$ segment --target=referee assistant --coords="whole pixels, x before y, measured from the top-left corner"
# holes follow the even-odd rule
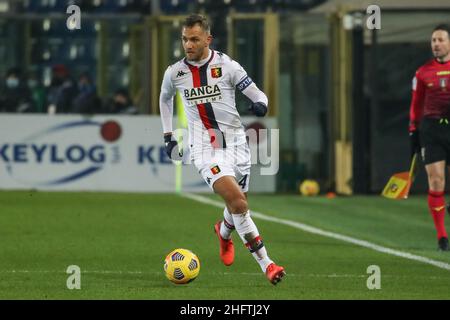
[[[418,69],[413,80],[413,89],[410,110],[410,121],[409,130],[411,141],[411,154],[420,153],[424,162],[428,178],[428,206],[434,222],[437,233],[438,249],[444,251],[450,251],[447,234],[444,223],[445,211],[445,201],[444,197],[446,170],[446,166],[450,166],[450,25],[439,25],[433,29],[431,37],[431,47],[434,58]]]

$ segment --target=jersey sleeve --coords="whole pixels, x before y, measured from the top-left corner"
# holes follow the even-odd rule
[[[423,109],[425,94],[425,90],[426,86],[420,76],[420,72],[418,70],[413,78],[412,91],[412,98],[410,108],[410,112],[409,116],[410,120],[409,125],[409,132],[417,130],[423,114]]]
[[[266,95],[257,87],[255,83],[253,83],[241,92],[245,95],[254,103],[258,102],[262,102],[265,106],[268,106],[268,99]]]
[[[238,90],[242,92],[243,91],[254,82],[252,80],[247,74],[247,73],[241,65],[237,62],[233,60],[232,62],[231,60],[230,66],[232,71],[232,75],[231,79],[232,83],[236,88]]]
[[[241,91],[245,95],[253,102],[263,102],[267,107],[268,103],[268,99],[266,95],[259,89],[253,81],[247,74],[243,67],[238,63],[236,61],[232,61],[233,73],[232,81],[237,90]]]
[[[171,67],[168,67],[164,74],[160,93],[159,102],[160,114],[164,133],[168,133],[173,131],[172,123],[173,117],[173,98],[176,94],[176,90],[173,85],[171,78]]]

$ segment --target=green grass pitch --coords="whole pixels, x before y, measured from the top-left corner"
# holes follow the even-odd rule
[[[237,249],[235,262],[230,268],[222,265],[218,256],[218,244],[212,225],[222,217],[221,209],[172,194],[141,194],[2,191],[0,195],[0,299],[270,299],[450,299],[450,270],[398,257],[327,237],[315,235],[289,226],[254,218],[272,259],[286,268],[287,276],[276,287],[269,283],[236,234],[232,235]],[[305,198],[293,195],[249,195],[250,208],[269,216],[300,222],[325,230],[353,237],[383,246],[450,264],[450,252],[438,252],[432,219],[427,210],[426,197],[416,196],[404,201],[394,201],[375,196],[340,197],[333,199],[322,197]],[[163,271],[163,259],[170,251],[178,247],[190,249],[199,256],[201,267],[199,278],[187,285],[174,285],[165,278]],[[65,271],[70,264],[81,268],[81,290],[70,290],[65,286],[69,275]],[[381,268],[381,290],[368,290],[366,283],[369,276],[366,268],[375,264]],[[211,199],[221,201],[213,195],[207,195]]]

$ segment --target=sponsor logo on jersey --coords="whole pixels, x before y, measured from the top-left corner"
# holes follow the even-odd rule
[[[220,78],[222,75],[222,68],[220,67],[214,67],[216,68],[211,68],[211,76],[214,78]]]
[[[181,70],[179,71],[178,72],[176,77],[179,78],[177,77],[181,77],[188,74],[182,70]]]
[[[213,86],[209,85],[189,89],[185,89],[183,93],[185,98],[190,105],[197,104],[209,103],[217,101],[222,99],[221,90],[217,84]]]
[[[450,71],[440,71],[436,73],[437,76],[450,75]]]

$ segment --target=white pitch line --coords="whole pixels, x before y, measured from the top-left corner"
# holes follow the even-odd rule
[[[380,252],[423,263],[429,264],[445,270],[450,270],[450,264],[425,257],[382,246],[366,241],[336,233],[327,231],[295,221],[269,216],[259,212],[251,210],[251,216],[264,220],[290,226],[301,230],[310,233],[343,241],[374,250]],[[213,200],[203,196],[187,193],[185,193],[180,196],[199,202],[221,208],[224,208],[224,204],[218,201]]]

